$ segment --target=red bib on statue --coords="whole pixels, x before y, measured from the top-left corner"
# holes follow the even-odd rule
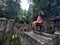
[[[37,23],[43,24],[43,21],[41,17],[39,15],[36,21],[37,21]]]

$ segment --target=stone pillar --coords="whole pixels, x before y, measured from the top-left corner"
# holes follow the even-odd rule
[[[9,19],[7,23],[6,30],[6,39],[7,37],[6,41],[6,45],[10,45],[11,40],[10,42],[11,39],[11,36],[13,31],[13,27],[15,23],[15,20],[13,19]]]
[[[7,27],[6,32],[7,32],[12,30],[14,23],[15,25],[15,20],[13,19],[9,19],[7,23],[6,29]]]
[[[5,18],[0,18],[0,45],[2,45],[4,40],[4,38],[6,27],[7,19]]]

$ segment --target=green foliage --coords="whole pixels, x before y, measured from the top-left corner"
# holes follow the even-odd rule
[[[35,7],[34,14],[34,19],[35,17],[36,16],[40,14],[38,14],[41,9],[45,14],[46,15],[56,15],[57,14],[57,10],[60,6],[60,2],[59,4],[60,1],[58,0],[32,0],[32,2],[33,2]]]
[[[20,5],[16,2],[12,0],[9,0],[6,2],[7,6],[7,10],[10,18],[16,18],[19,13],[20,9]]]
[[[19,20],[26,23],[27,19],[27,15],[28,17],[27,12],[27,11],[22,9],[21,7],[20,9],[20,14],[18,16]]]
[[[22,21],[23,20],[26,20],[26,16],[21,16]]]
[[[15,0],[5,0],[5,3],[3,0],[2,3],[0,5],[0,13],[2,8],[3,9],[5,10],[2,10],[2,14],[0,14],[1,15],[4,17],[9,18],[7,19],[12,18],[17,19],[15,18],[19,15],[20,9],[20,4],[17,2],[15,2],[19,0],[13,1]],[[0,15],[0,17],[1,17],[1,16]]]
[[[36,20],[36,18],[39,14],[39,10],[41,9],[40,2],[40,0],[32,0],[32,1],[34,4],[34,10],[33,14],[34,12],[33,20]]]

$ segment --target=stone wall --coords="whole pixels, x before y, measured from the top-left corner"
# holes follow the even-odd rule
[[[54,34],[58,36],[58,45],[60,45],[60,31],[56,31]]]
[[[24,32],[25,35],[24,36],[31,44],[32,45],[57,45],[57,36],[55,35],[45,33],[41,35],[31,32]],[[45,35],[44,36],[44,34],[45,34]]]

